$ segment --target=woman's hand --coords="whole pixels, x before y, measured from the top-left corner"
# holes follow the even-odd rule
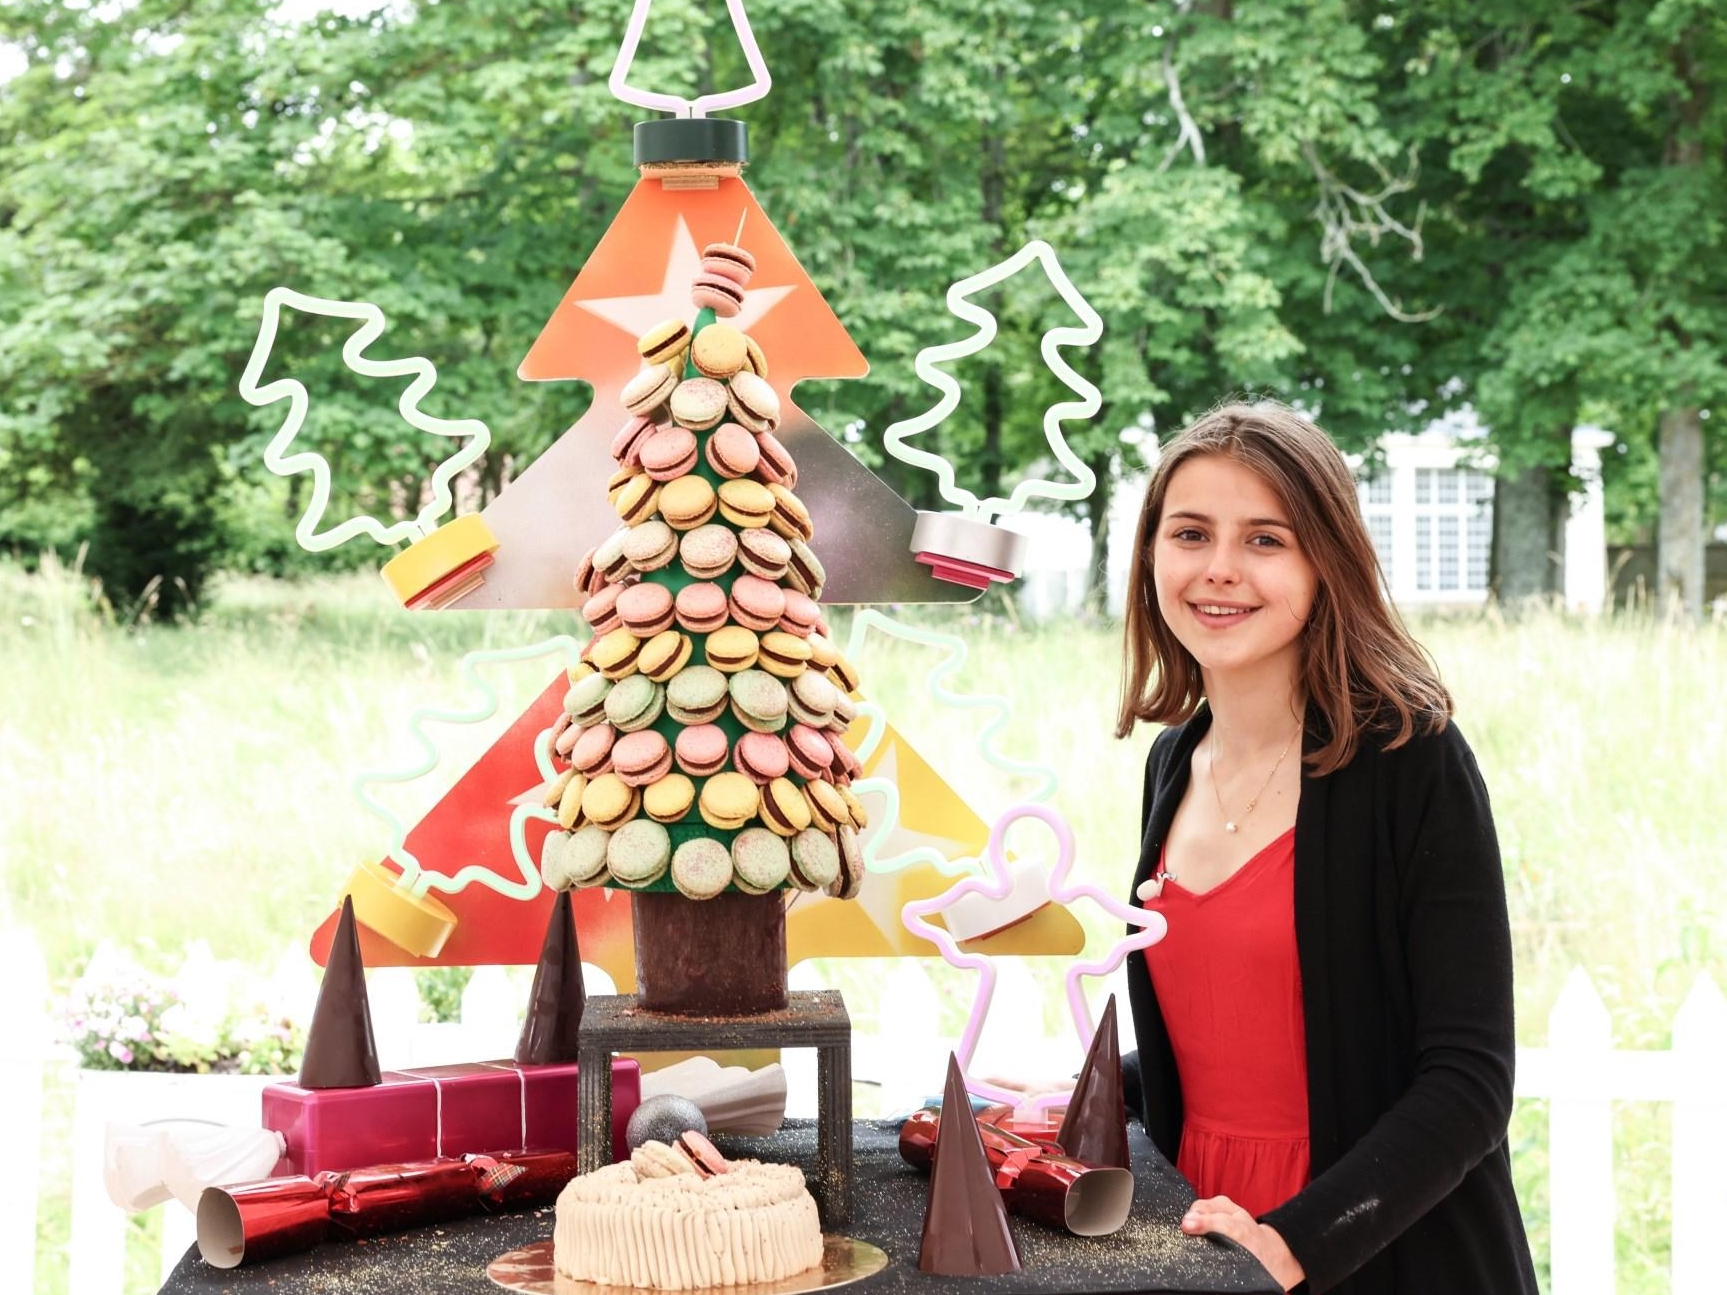
[[[1051,1094],[1070,1094],[1074,1087],[1074,1080],[1070,1078],[1015,1078],[986,1076],[981,1078],[980,1082],[1011,1092],[1020,1094],[1020,1103]]]
[[[1182,1230],[1189,1235],[1221,1234],[1237,1242],[1255,1256],[1286,1292],[1305,1280],[1305,1271],[1275,1229],[1258,1222],[1244,1209],[1224,1195],[1195,1201],[1181,1223]]]

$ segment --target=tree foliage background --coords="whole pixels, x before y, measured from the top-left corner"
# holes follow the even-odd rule
[[[933,399],[911,370],[918,349],[955,336],[945,287],[1042,235],[1105,319],[1106,339],[1078,362],[1105,390],[1105,411],[1070,439],[1106,480],[1137,465],[1131,428],[1168,433],[1230,392],[1265,392],[1302,404],[1349,450],[1468,402],[1490,427],[1504,501],[1561,520],[1572,425],[1595,420],[1618,436],[1606,468],[1613,539],[1658,541],[1680,591],[1708,528],[1727,516],[1727,378],[1727,12],[1711,0],[1161,3],[1006,0],[757,0],[750,17],[776,80],[772,95],[749,108],[752,186],[874,366],[870,378],[799,392],[828,430],[872,439]],[[270,478],[260,460],[280,413],[250,409],[234,390],[269,286],[380,303],[391,322],[378,353],[428,355],[440,370],[432,412],[485,419],[496,436],[479,487],[488,495],[579,416],[588,396],[577,384],[521,384],[514,368],[629,190],[632,116],[605,88],[631,0],[267,4],[255,0],[13,1],[0,14],[15,73],[0,86],[0,544],[24,554],[80,546],[111,590],[133,597],[155,577],[165,607],[187,604],[215,568],[295,572],[300,483]],[[313,392],[306,440],[332,460],[338,509],[401,507],[430,469],[426,445],[394,413],[395,397],[345,372],[337,328],[287,322],[273,360]],[[1045,282],[1005,288],[1001,339],[958,371],[967,398],[935,437],[990,494],[1040,456],[1042,408],[1064,393],[1037,357],[1037,340],[1063,307]],[[746,75],[721,0],[658,0],[631,82],[684,93],[736,84]],[[1494,559],[1501,588],[1540,591],[1552,577],[1502,536]],[[889,462],[876,467],[914,503],[933,505],[928,478]]]

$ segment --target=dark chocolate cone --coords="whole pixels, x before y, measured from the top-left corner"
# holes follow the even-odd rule
[[[936,1140],[918,1265],[923,1272],[955,1276],[997,1275],[1019,1271],[1021,1266],[1002,1202],[956,1058],[950,1056],[940,1124]]]
[[[586,1002],[570,891],[566,889],[556,895],[532,984],[527,1014],[515,1053],[515,1062],[526,1066],[577,1061],[577,1038]]]
[[[1056,1142],[1070,1158],[1096,1165],[1132,1169],[1127,1137],[1122,1070],[1118,1036],[1115,997],[1111,995],[1081,1070]]]
[[[333,937],[309,1032],[299,1077],[299,1085],[310,1090],[378,1085],[381,1077],[369,1011],[369,1002],[351,896],[345,896],[339,922]]]

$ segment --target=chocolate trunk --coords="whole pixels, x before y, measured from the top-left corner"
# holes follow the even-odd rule
[[[687,1016],[745,1016],[783,1009],[787,1004],[787,967],[785,933],[785,896],[776,892],[758,896],[726,891],[712,900],[693,901],[674,893],[641,892],[631,896],[640,1006],[648,1011]]]

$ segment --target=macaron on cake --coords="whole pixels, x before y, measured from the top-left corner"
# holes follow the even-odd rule
[[[563,708],[541,739],[551,762],[537,798],[556,822],[541,846],[540,871],[548,887],[611,886],[709,900],[726,893],[764,895],[784,888],[854,898],[865,883],[858,833],[865,815],[849,784],[862,770],[843,737],[856,713],[857,673],[835,648],[819,602],[827,574],[810,547],[815,521],[796,493],[799,466],[779,436],[782,398],[768,380],[769,356],[738,324],[757,264],[750,251],[734,243],[708,242],[690,289],[691,317],[659,322],[636,339],[642,366],[619,393],[628,416],[609,441],[616,469],[605,485],[620,526],[574,563],[572,585],[590,636],[571,668]]]

